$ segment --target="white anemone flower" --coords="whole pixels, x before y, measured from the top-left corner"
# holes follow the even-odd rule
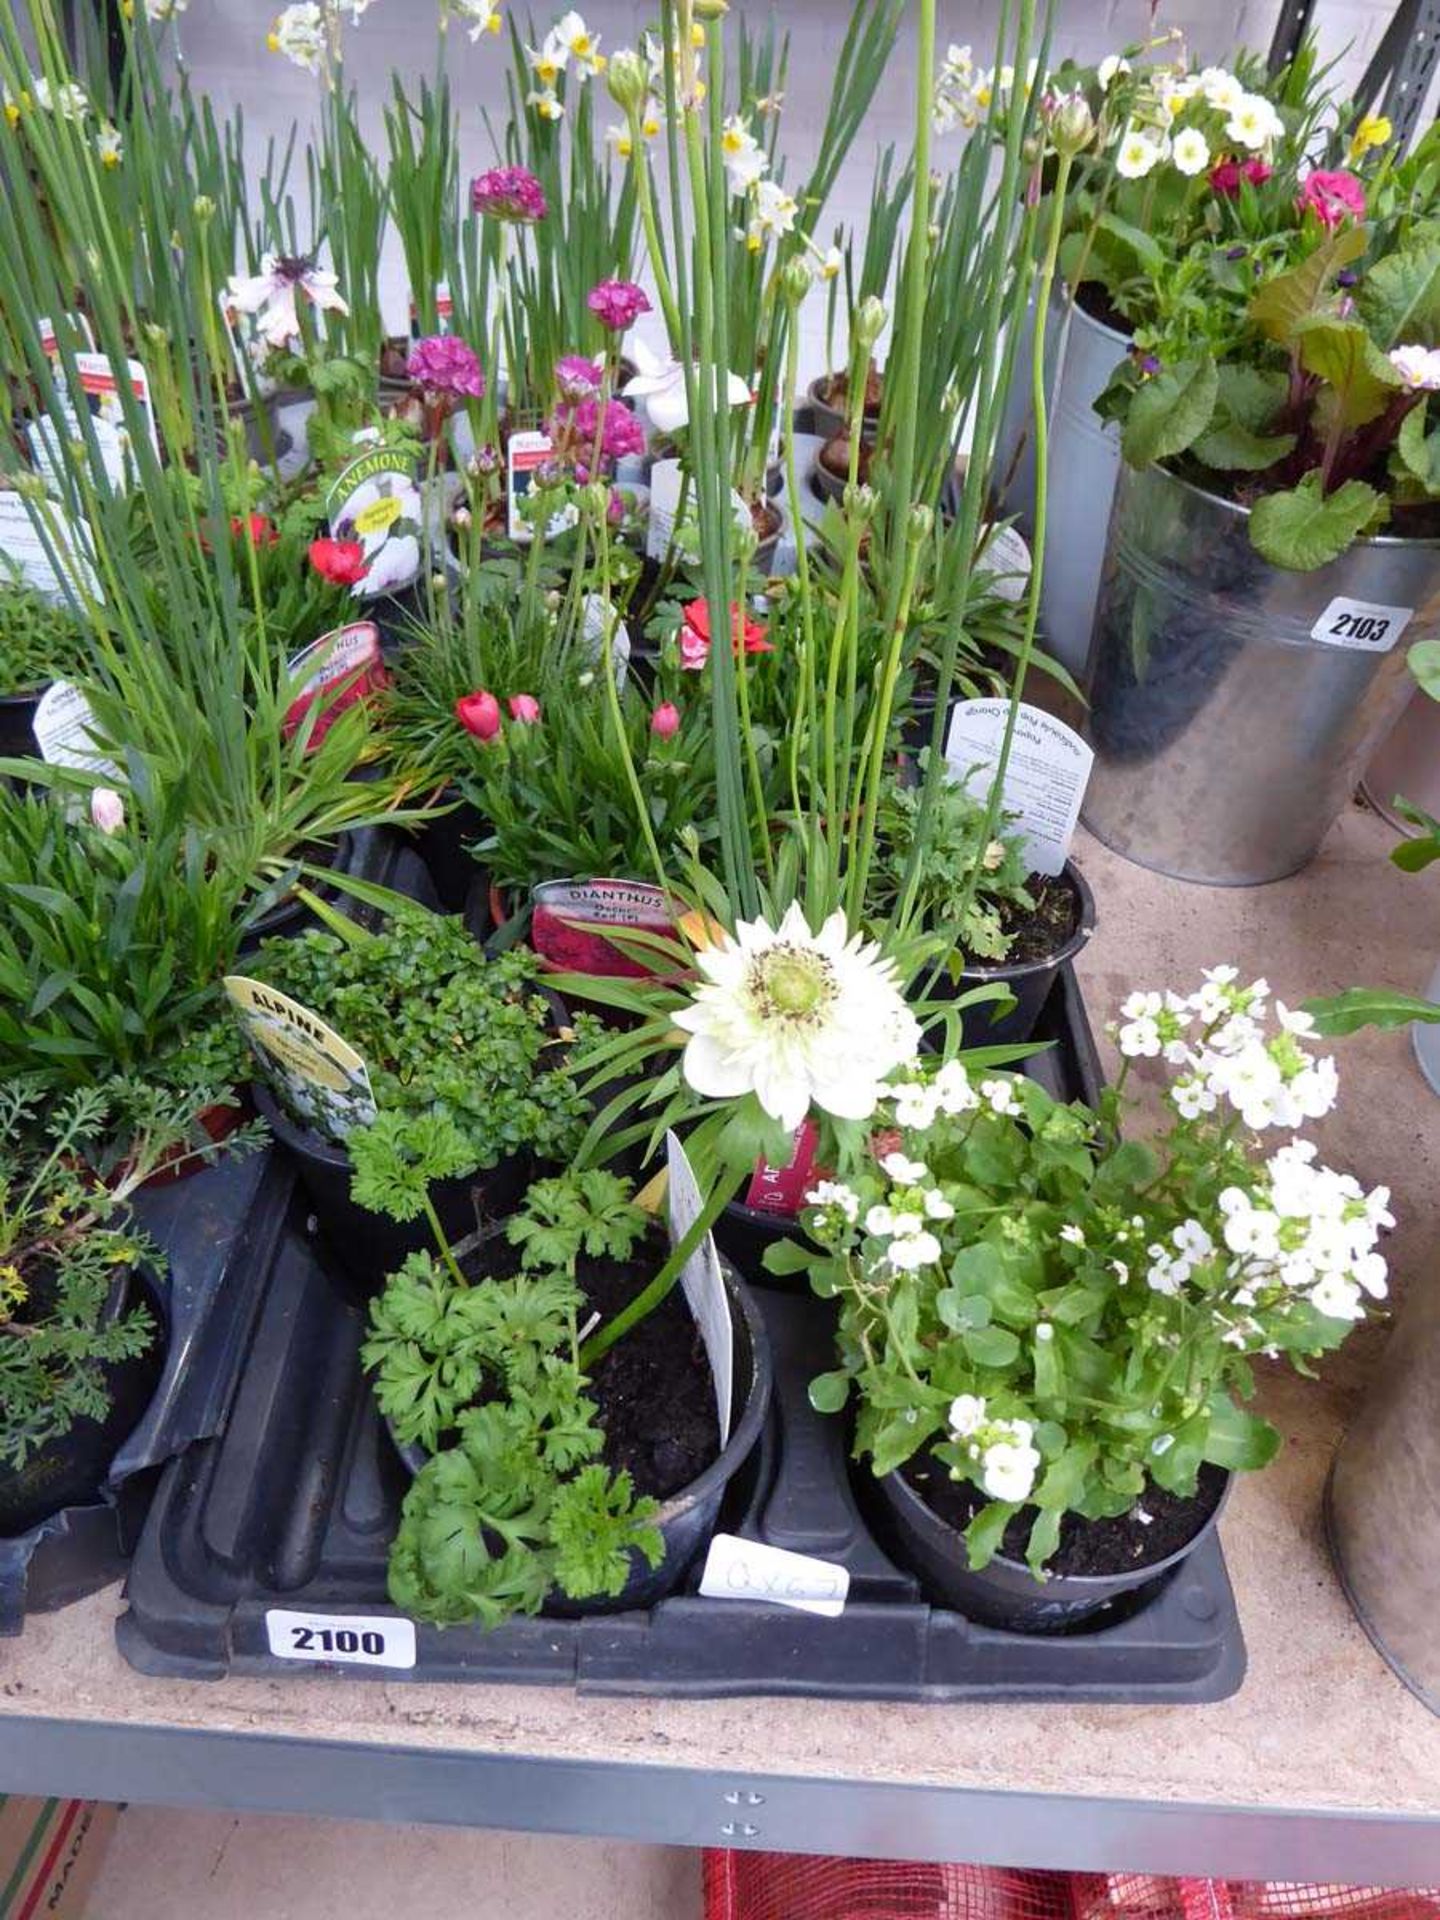
[[[681,1064],[688,1084],[704,1097],[729,1098],[753,1092],[766,1113],[790,1130],[797,1129],[813,1105],[837,1118],[868,1119],[886,1090],[882,1083],[896,1068],[916,1060],[922,1032],[902,996],[893,965],[875,943],[848,936],[844,913],[832,913],[818,932],[812,932],[799,905],[792,902],[776,929],[759,920],[737,923],[736,935],[696,953],[696,966],[704,978],[691,1005],[675,1015],[675,1023],[690,1034]]]
[[[623,389],[624,396],[644,399],[647,416],[658,433],[669,434],[687,425],[689,417],[683,365],[677,360],[662,360],[639,339],[627,343],[627,351],[637,367],[637,372]],[[752,396],[748,383],[732,371],[727,377],[726,396],[731,407],[749,403]]]
[[[1129,75],[1132,71],[1131,63],[1120,55],[1112,54],[1107,56],[1101,61],[1097,70],[1097,80],[1101,89],[1107,91],[1117,78]]]
[[[232,276],[228,282],[227,301],[239,312],[258,315],[258,333],[271,347],[280,348],[298,337],[297,298],[302,294],[318,307],[347,315],[348,305],[338,292],[336,275],[319,269],[307,258],[270,254],[263,258],[258,276]]]

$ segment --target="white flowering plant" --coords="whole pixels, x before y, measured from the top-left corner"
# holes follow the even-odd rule
[[[839,1303],[838,1366],[811,1381],[812,1404],[834,1414],[856,1400],[854,1451],[884,1476],[926,1450],[975,1491],[976,1511],[965,1533],[971,1566],[986,1565],[1021,1508],[1034,1509],[1026,1560],[1038,1576],[1056,1550],[1065,1514],[1095,1520],[1127,1513],[1153,1486],[1183,1498],[1194,1494],[1203,1464],[1236,1470],[1263,1467],[1280,1445],[1276,1431],[1250,1408],[1256,1357],[1285,1357],[1300,1370],[1340,1343],[1387,1287],[1378,1236],[1392,1222],[1387,1192],[1326,1168],[1293,1129],[1327,1111],[1337,1095],[1334,1061],[1313,1051],[1312,1023],[1225,967],[1210,970],[1194,994],[1133,993],[1114,1032],[1126,1067],[1097,1112],[1053,1099],[1034,1079],[996,1073],[978,1081],[955,1060],[890,1086],[892,1130],[877,1132],[865,1172],[813,1187],[803,1222],[816,1249],[785,1242],[766,1261],[776,1271],[808,1270],[814,1291]],[[1169,1068],[1170,1127],[1154,1142],[1123,1135],[1130,1063],[1150,1057]]]

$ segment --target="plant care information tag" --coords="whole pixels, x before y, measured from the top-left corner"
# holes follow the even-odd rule
[[[675,922],[664,894],[654,884],[609,878],[539,883],[532,891],[532,920],[529,943],[540,956],[556,968],[602,977],[647,978],[654,975],[657,967],[623,949],[603,929],[633,929],[670,937],[675,935]]]
[[[269,1608],[265,1616],[269,1652],[275,1657],[325,1664],[340,1664],[412,1670],[416,1663],[416,1633],[413,1621],[399,1616],[333,1615]]]
[[[1046,876],[1058,875],[1065,865],[1094,758],[1093,750],[1072,728],[1040,709],[1020,703],[1002,797],[1003,813],[1024,833],[1031,871]],[[992,784],[1006,727],[1009,702],[998,698],[960,702],[950,719],[945,759],[975,797],[984,801]]]
[[[828,1618],[840,1617],[848,1595],[849,1571],[843,1566],[726,1533],[713,1535],[698,1590],[703,1598],[761,1600]]]
[[[990,588],[998,598],[1017,604],[1024,600],[1028,589],[1032,564],[1030,551],[1024,538],[1013,525],[1003,524],[988,530],[979,565],[993,575]]]
[[[1388,652],[1397,644],[1413,617],[1414,609],[1366,602],[1345,597],[1335,597],[1329,604],[1311,629],[1311,638],[1320,643],[1344,648],[1374,652]]]
[[[581,637],[584,643],[587,658],[598,668],[602,667],[607,636],[610,636],[617,689],[623,691],[631,653],[631,639],[626,624],[617,614],[612,602],[596,591],[586,594],[583,604]]]
[[[646,545],[648,557],[663,561],[673,545],[681,556],[693,562],[700,559],[699,528],[695,489],[683,485],[681,463],[676,459],[666,459],[655,463],[650,476]],[[743,497],[732,488],[732,507],[737,530],[744,531],[752,526],[750,510]]]
[[[123,385],[127,382],[152,446],[159,450],[148,374],[140,361],[126,360],[120,373],[106,355],[80,352],[73,357],[80,390],[79,400],[68,388],[62,395],[67,438],[84,444],[77,408],[82,405],[89,414],[106,477],[117,491],[127,489],[133,468],[130,431],[122,398]],[[27,435],[36,468],[62,491],[68,490],[64,457],[56,437],[54,423],[48,417],[31,424]]]
[[[537,430],[512,433],[507,444],[507,526],[510,539],[527,544],[533,539],[533,523],[523,509],[523,503],[535,484],[535,473],[553,454],[553,441],[547,434]],[[569,501],[551,517],[546,529],[546,538],[554,537],[578,523],[578,510]]]
[[[330,1137],[341,1140],[354,1128],[375,1120],[377,1110],[366,1063],[359,1053],[315,1013],[277,990],[251,977],[233,975],[224,977],[225,989],[264,1077],[289,1106]]]
[[[78,770],[116,781],[124,779],[119,765],[97,747],[95,735],[96,719],[86,696],[70,682],[57,681],[52,683],[38,703],[32,722],[32,728],[41,756],[48,764]]]
[[[722,1450],[729,1440],[734,1365],[731,1314],[713,1234],[707,1233],[701,1245],[681,1269],[680,1282],[710,1360],[715,1391],[720,1443]],[[702,1199],[691,1165],[677,1136],[671,1131],[666,1134],[669,1224],[672,1247],[678,1244],[702,1210]]]
[[[50,543],[48,547],[24,498],[15,491],[0,491],[0,590],[7,584],[6,574],[16,574],[21,581],[49,599],[61,599],[65,593],[62,571],[68,576],[69,586],[97,601],[103,597],[93,565],[88,531],[53,497],[43,507]]]
[[[398,591],[412,584],[421,567],[422,498],[417,478],[395,450],[378,445],[363,453],[339,474],[325,502],[333,538],[361,543],[366,565],[365,574],[351,591],[359,599]]]
[[[282,733],[287,739],[298,729],[317,700],[322,702],[305,751],[314,751],[343,711],[387,685],[378,627],[368,621],[351,624],[327,634],[287,662],[287,668],[297,691],[282,720]]]

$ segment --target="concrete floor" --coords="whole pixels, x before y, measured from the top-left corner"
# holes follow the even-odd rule
[[[510,1833],[187,1811],[135,1806],[124,1811],[87,1909],[88,1920],[391,1920],[408,1913],[436,1920],[700,1920],[700,1854],[685,1850]]]

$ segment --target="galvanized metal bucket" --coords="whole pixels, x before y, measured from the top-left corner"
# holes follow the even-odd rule
[[[1327,1538],[1347,1599],[1377,1649],[1407,1687],[1433,1711],[1440,1714],[1440,1608],[1436,1604],[1436,1582],[1440,1561],[1440,1291],[1424,1282],[1411,1289],[1392,1332],[1377,1375],[1334,1460],[1324,1499]]]
[[[1116,494],[1090,664],[1088,732],[1097,754],[1082,817],[1097,838],[1136,863],[1187,881],[1246,886],[1280,879],[1304,867],[1349,799],[1366,760],[1409,696],[1404,649],[1415,640],[1440,636],[1440,540],[1369,539],[1322,568],[1302,573],[1272,567],[1252,548],[1246,510],[1158,468],[1124,471]]]
[[[1047,388],[1049,395],[1049,480],[1045,566],[1041,597],[1041,631],[1044,647],[1078,678],[1085,672],[1114,491],[1121,463],[1117,427],[1102,423],[1092,406],[1128,349],[1128,337],[1091,318],[1078,305],[1071,309],[1068,291],[1058,286],[1052,295],[1046,340]],[[1031,384],[1028,373],[1033,324],[1033,306],[1020,338],[994,467],[1003,485],[1002,513],[1015,517],[1028,540],[1034,532],[1035,474]]]

